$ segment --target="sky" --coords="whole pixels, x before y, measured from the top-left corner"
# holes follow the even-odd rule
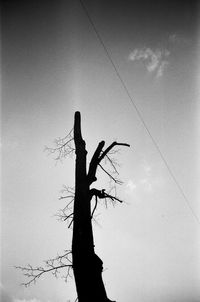
[[[52,258],[70,247],[72,233],[65,223],[58,222],[54,215],[65,203],[58,199],[63,185],[74,186],[74,157],[68,158],[61,163],[55,164],[54,157],[44,152],[45,146],[52,146],[55,138],[63,137],[73,128],[73,116],[76,109],[82,114],[82,132],[88,151],[88,162],[99,141],[105,140],[107,145],[115,141],[129,143],[131,147],[121,149],[117,157],[122,184],[116,193],[125,202],[106,209],[99,204],[94,229],[96,251],[104,263],[103,277],[109,298],[121,302],[195,302],[200,301],[200,264],[199,253],[200,211],[198,203],[200,194],[198,183],[200,179],[199,158],[199,79],[200,70],[199,61],[199,7],[196,1],[107,1],[83,0],[91,19],[91,23],[80,1],[17,1],[3,0],[1,58],[2,71],[1,80],[1,131],[2,135],[1,178],[1,280],[2,302],[59,302],[74,301],[76,294],[73,279],[68,282],[46,275],[34,285],[26,288],[19,285],[26,279],[14,266],[27,264],[42,265],[43,260]],[[109,181],[107,176],[99,173],[100,187]]]

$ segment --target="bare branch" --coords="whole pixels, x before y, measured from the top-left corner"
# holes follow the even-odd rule
[[[64,220],[66,220],[74,216],[74,213],[70,213],[72,214],[66,216]]]
[[[69,229],[74,221],[74,219],[72,219],[68,227]]]
[[[69,214],[67,214],[64,212],[66,211],[61,209],[56,215],[59,219],[59,220],[63,221],[67,221],[66,220],[71,218],[73,221],[73,217],[74,213],[73,212]]]
[[[101,155],[99,159],[99,162],[101,162],[103,158],[107,155],[112,148],[118,145],[119,146],[125,146],[130,147],[130,145],[125,143],[120,143],[114,142],[108,147],[107,148]]]
[[[33,266],[29,264],[25,267],[17,266],[15,266],[15,268],[21,270],[25,276],[30,280],[21,284],[26,287],[27,287],[31,285],[33,283],[35,284],[36,282],[42,275],[50,272],[57,278],[60,273],[60,269],[67,268],[67,272],[64,276],[65,280],[68,277],[72,268],[72,260],[68,257],[71,255],[71,251],[65,251],[65,254],[61,255],[58,255],[57,257],[45,261],[45,266],[43,267],[33,267]]]
[[[62,188],[61,193],[65,193],[70,194],[74,196],[75,192],[75,188],[73,187],[68,186],[64,185],[63,186],[63,190]]]
[[[65,213],[66,209],[62,209],[54,216],[58,217],[58,220],[62,221],[66,221],[71,219],[70,224],[69,222],[68,228],[70,228],[74,220],[74,212],[73,212],[69,214],[67,214]]]
[[[73,143],[74,139],[72,133],[73,135],[73,128],[69,133],[68,135],[63,138],[59,138],[54,140],[55,147],[53,148],[47,147],[46,145],[45,149],[48,153],[49,154],[56,154],[55,160],[58,161],[58,160],[62,161],[62,159],[74,153],[75,152],[75,148]]]
[[[110,153],[110,154],[114,154],[118,151],[116,150],[111,150],[116,146],[130,146],[129,144],[113,142],[109,147],[107,147],[105,151],[102,150],[105,144],[105,142],[103,141],[101,141],[98,146],[91,160],[89,168],[88,177],[89,184],[91,184],[98,179],[96,177],[96,172],[98,165],[106,172],[111,179],[119,184],[120,183],[122,183],[110,175],[113,173],[108,173],[108,171],[104,169],[100,163],[105,157],[110,163],[113,169],[114,174],[119,174],[116,168],[117,163],[107,155]]]
[[[58,264],[64,264],[63,261],[67,261],[66,260],[70,262],[71,264],[72,262],[71,258],[72,252],[71,250],[66,250],[63,252],[66,252],[62,255],[57,255],[57,257],[50,259],[46,261],[45,260],[45,264],[47,262],[53,262],[55,263],[56,261],[60,263]]]
[[[112,180],[117,184],[122,184],[122,181],[118,180],[117,178],[113,177],[111,173],[109,173],[100,163],[99,165],[100,167],[111,179]]]
[[[67,269],[66,275],[65,275],[60,278],[64,279],[65,282],[69,281],[68,280],[68,278],[72,278],[72,271],[73,273],[72,267],[68,266]]]
[[[72,212],[74,200],[75,195],[75,191],[73,187],[68,187],[64,185],[63,186],[63,190],[62,188],[61,192],[67,194],[64,196],[62,196],[58,199],[60,200],[65,199],[69,199],[69,200],[66,205],[65,205],[63,209],[60,209],[56,215],[54,216],[58,217],[59,220],[64,221],[71,219],[71,220],[68,227],[69,229],[73,221],[73,217],[74,213]]]
[[[119,167],[119,164],[113,159],[115,158],[111,158],[107,155],[104,157],[108,160],[114,171],[114,173],[119,175],[119,171],[118,173],[116,166],[118,165]]]
[[[124,202],[115,196],[105,193],[105,198],[109,198],[113,201],[117,201],[121,203]]]
[[[65,193],[67,195],[61,196],[60,195],[59,200],[66,199],[71,199],[64,208],[63,211],[64,209],[64,211],[69,209],[71,210],[73,202],[74,202],[75,192],[75,191],[74,187],[68,187],[64,185],[63,186],[63,190],[62,188],[61,193]]]
[[[124,202],[115,196],[111,195],[107,193],[106,193],[104,189],[100,190],[94,188],[93,187],[90,191],[91,196],[95,196],[101,199],[109,198],[113,201],[117,201],[121,203]]]
[[[91,215],[91,219],[92,219],[95,211],[97,207],[97,204],[98,200],[96,195],[95,197],[95,204]]]
[[[91,160],[89,167],[88,178],[89,184],[90,184],[97,180],[96,176],[96,172],[99,160],[99,157],[102,151],[103,146],[104,148],[105,142],[103,141],[101,141],[97,147]]]

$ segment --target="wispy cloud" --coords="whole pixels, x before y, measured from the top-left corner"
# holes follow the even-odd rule
[[[141,163],[140,168],[138,172],[138,176],[133,178],[128,179],[126,186],[125,193],[131,196],[137,196],[137,197],[142,194],[149,193],[153,193],[157,190],[163,188],[165,182],[163,178],[161,167],[155,165],[151,165],[146,161],[145,160]]]
[[[144,62],[146,68],[149,73],[155,73],[156,77],[160,77],[162,76],[164,71],[168,65],[169,63],[167,59],[169,57],[170,53],[167,49],[163,50],[159,49],[153,50],[150,48],[137,48],[132,51],[129,55],[129,60],[134,62],[135,61],[140,61]]]
[[[169,63],[169,62],[165,60],[163,61],[162,61],[157,69],[157,77],[161,77],[163,75],[164,71],[167,67]]]
[[[139,192],[145,192],[152,193],[154,190],[155,185],[154,180],[149,177],[145,177],[136,181],[132,179],[129,179],[126,185],[126,188],[125,193],[129,195],[135,194],[137,195],[141,193]]]
[[[187,40],[184,36],[177,33],[172,33],[174,34],[170,34],[169,37],[169,42],[171,42],[171,43],[180,45],[187,44],[189,42],[188,39]]]
[[[137,179],[129,179],[126,185],[126,192],[127,194],[138,193],[140,190],[145,191],[152,192],[154,184],[153,185],[152,168],[148,163],[144,162],[141,167],[141,173],[140,177],[136,180]]]
[[[127,192],[132,192],[137,188],[137,184],[131,179],[129,179],[126,186],[127,190]]]

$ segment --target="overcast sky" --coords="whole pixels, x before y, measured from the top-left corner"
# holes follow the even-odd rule
[[[3,302],[60,302],[73,301],[76,297],[73,279],[67,284],[61,279],[56,280],[53,276],[44,276],[36,285],[26,289],[18,285],[26,279],[12,266],[25,264],[42,265],[43,260],[53,257],[70,247],[71,233],[66,224],[57,221],[53,215],[65,204],[58,200],[63,184],[74,186],[74,158],[67,159],[61,164],[56,165],[52,157],[43,152],[45,145],[51,146],[55,138],[64,136],[73,128],[73,115],[76,110],[81,111],[83,136],[86,141],[89,159],[100,140],[104,139],[108,145],[115,140],[131,144],[131,148],[122,149],[118,157],[120,177],[124,182],[118,191],[118,196],[126,202],[107,209],[99,206],[97,220],[94,226],[96,251],[103,261],[105,270],[103,276],[109,298],[121,302],[195,302],[200,301],[200,267],[199,250],[200,210],[198,204],[200,195],[199,186],[200,175],[199,162],[199,61],[199,30],[197,1],[98,1],[84,0],[90,16],[115,66],[115,70],[79,1],[16,1],[6,0],[4,6],[2,32],[2,211],[2,230],[1,285]],[[175,182],[154,144],[158,146],[179,186]],[[122,85],[119,75],[126,88]]]

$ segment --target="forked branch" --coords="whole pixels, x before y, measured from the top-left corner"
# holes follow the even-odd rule
[[[114,142],[103,151],[103,146],[104,148],[105,142],[103,141],[101,141],[98,146],[91,160],[89,168],[88,177],[89,184],[91,184],[95,181],[97,180],[96,175],[97,167],[100,166],[101,168],[114,182],[119,184],[120,183],[113,175],[103,168],[102,163],[101,165],[102,160],[106,157],[110,163],[113,169],[114,174],[118,174],[115,163],[108,155],[115,146],[123,146],[130,147],[130,145],[125,143],[120,143]]]
[[[43,275],[50,272],[51,273],[57,278],[59,276],[60,272],[61,269],[66,268],[66,272],[65,273],[62,277],[67,281],[68,277],[71,277],[72,261],[70,258],[71,252],[72,251],[65,251],[65,254],[61,255],[59,255],[55,258],[44,261],[46,266],[42,267],[33,267],[33,266],[29,264],[25,267],[17,266],[15,266],[15,268],[21,270],[23,273],[28,279],[28,281],[24,283],[21,284],[26,287],[27,287],[31,285],[33,283],[35,284],[38,279]]]
[[[99,164],[103,159],[109,152],[113,147],[118,146],[123,146],[130,147],[130,145],[125,143],[120,143],[114,142],[108,147],[107,148],[105,151],[104,150],[99,159]]]

